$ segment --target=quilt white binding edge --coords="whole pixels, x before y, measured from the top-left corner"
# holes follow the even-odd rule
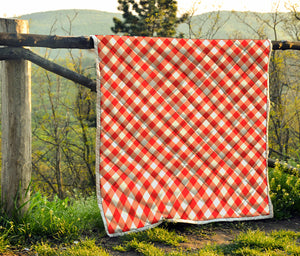
[[[231,222],[236,221],[255,220],[259,220],[273,218],[274,214],[273,211],[273,207],[270,196],[269,180],[268,175],[268,134],[269,114],[270,110],[269,89],[269,72],[267,72],[268,77],[267,92],[266,91],[267,97],[267,123],[266,142],[267,148],[265,153],[266,163],[265,175],[266,175],[268,187],[267,188],[267,196],[268,196],[270,215],[255,216],[251,217],[231,218],[217,219],[197,221],[177,219],[162,219],[156,223],[152,224],[145,225],[144,227],[140,228],[133,229],[129,231],[123,232],[118,232],[111,234],[108,232],[108,228],[103,208],[102,201],[100,186],[101,175],[100,174],[100,152],[101,142],[100,138],[101,130],[101,124],[100,120],[101,112],[101,92],[100,88],[101,84],[101,74],[99,66],[101,60],[98,53],[98,45],[100,41],[95,35],[91,35],[94,43],[94,49],[96,56],[97,88],[97,101],[96,108],[97,114],[96,149],[96,164],[95,168],[96,176],[96,187],[97,201],[106,232],[109,237],[115,237],[125,235],[131,233],[139,232],[147,230],[155,227],[159,225],[163,222],[181,223],[194,224],[205,224],[217,222]],[[269,54],[268,69],[269,71],[270,55],[271,57],[272,45],[271,40],[266,40],[269,44]]]

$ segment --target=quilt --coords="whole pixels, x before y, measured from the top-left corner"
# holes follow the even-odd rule
[[[267,161],[267,132],[269,108],[268,89],[268,69],[271,46],[270,40],[215,40],[113,36],[99,36],[93,36],[97,58],[98,85],[97,92],[97,136],[96,179],[98,203],[108,236],[116,236],[153,227],[164,221],[180,222],[200,224],[218,221],[248,220],[269,218],[273,215],[268,186]]]

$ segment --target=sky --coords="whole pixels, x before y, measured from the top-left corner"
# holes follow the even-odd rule
[[[1,4],[0,17],[10,17],[37,12],[62,9],[91,9],[110,12],[118,12],[117,8],[118,4],[117,0],[85,0],[81,1],[67,0],[52,0],[48,1],[36,0],[9,0]],[[224,10],[249,11],[268,12],[272,11],[272,7],[279,1],[280,3],[279,11],[286,11],[285,2],[291,2],[292,4],[299,3],[300,0],[177,0],[178,4],[179,13],[183,13],[191,9],[195,5],[197,10],[195,14],[217,10],[219,9]]]

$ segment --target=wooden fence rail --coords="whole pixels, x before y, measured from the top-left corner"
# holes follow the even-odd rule
[[[74,82],[82,85],[94,92],[96,92],[96,83],[95,81],[62,66],[57,64],[42,57],[27,49],[20,47],[5,47],[0,49],[0,60],[12,60],[23,59],[28,60],[45,69],[63,77],[70,80]]]
[[[94,47],[94,43],[92,37],[86,36],[82,36],[78,37],[70,36],[45,35],[33,34],[0,33],[0,45],[10,46],[15,47],[26,46],[35,47],[58,48],[87,49],[91,49]],[[273,50],[300,50],[300,42],[280,41],[272,41],[272,46]]]
[[[43,68],[72,81],[88,88],[92,91],[96,92],[96,82],[84,76],[46,59],[34,53],[28,49],[21,48],[22,46],[39,47],[43,47],[56,49],[61,48],[84,49],[90,49],[94,48],[94,43],[92,37],[86,36],[82,36],[78,37],[70,36],[45,35],[33,34],[11,33],[2,33],[0,35],[0,45],[7,46],[0,49],[0,60],[25,59],[30,61]],[[272,46],[273,50],[300,50],[300,42],[280,41],[272,41]]]
[[[46,35],[32,34],[0,33],[0,45],[11,46],[16,47],[25,46],[36,47],[57,48],[61,48],[84,49],[90,49],[94,47],[94,43],[92,38],[88,36],[82,36],[78,37],[68,36]]]

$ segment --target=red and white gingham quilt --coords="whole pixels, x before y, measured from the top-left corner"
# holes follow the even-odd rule
[[[268,94],[268,67],[271,44],[270,40],[205,40],[112,36],[94,36],[95,46],[98,56],[98,123],[97,164],[96,168],[98,201],[108,235],[113,236],[152,227],[165,220],[198,224],[219,221],[259,219],[272,217],[272,205],[269,197],[267,171],[267,130],[269,105]]]

